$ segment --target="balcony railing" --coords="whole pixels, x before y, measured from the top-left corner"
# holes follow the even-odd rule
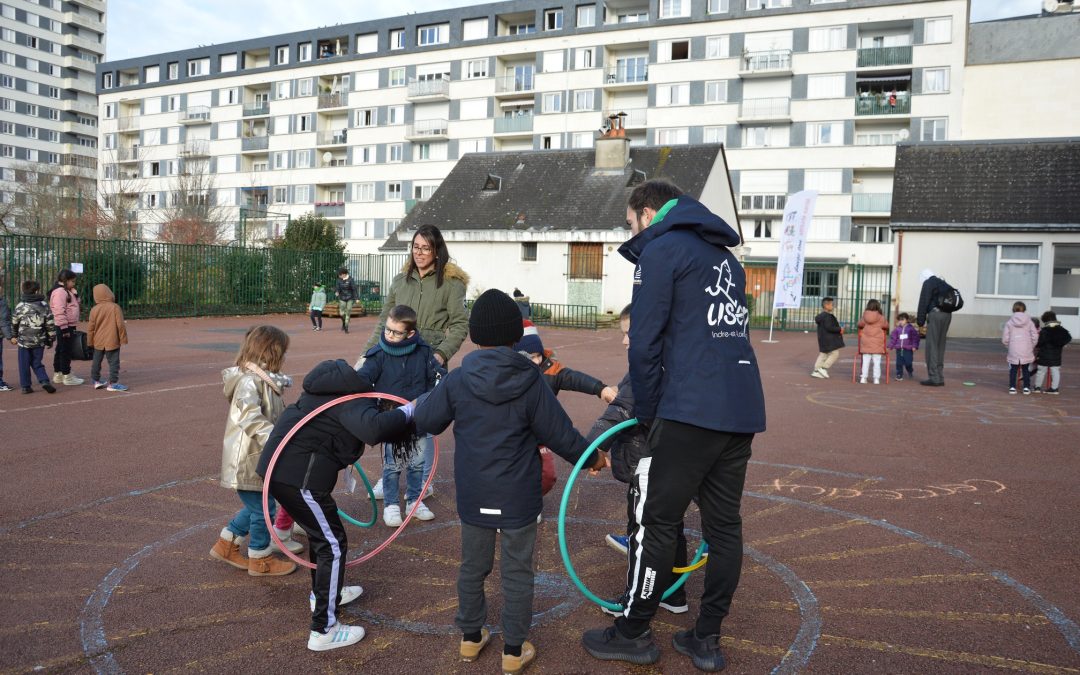
[[[494,123],[494,133],[514,133],[531,132],[533,129],[533,115],[518,115],[507,117],[495,118]]]
[[[861,48],[857,50],[857,67],[872,67],[906,65],[912,64],[913,56],[913,49],[911,45],[904,46]]]
[[[317,145],[321,146],[332,145],[343,145],[347,143],[347,130],[343,129],[333,130],[321,131],[317,133]]]
[[[200,140],[189,140],[182,146],[179,152],[181,156],[193,157],[200,156],[209,156],[210,152],[210,144],[208,140],[198,139]]]
[[[632,63],[630,64],[623,64],[610,67],[605,70],[605,84],[621,84],[644,83],[648,81],[648,68],[647,64],[641,63]]]
[[[755,211],[783,211],[786,204],[786,194],[740,194],[740,211],[746,212]]]
[[[321,109],[335,108],[347,106],[348,100],[348,94],[344,92],[339,92],[335,93],[321,93],[318,97],[318,108]]]
[[[852,195],[852,212],[859,213],[887,213],[891,211],[891,205],[892,193],[856,193]]]
[[[343,202],[328,202],[324,203],[315,203],[315,214],[326,217],[343,217],[344,215],[345,206]]]
[[[242,138],[242,151],[252,151],[267,150],[269,145],[269,136],[264,135],[254,136]]]
[[[429,80],[415,80],[408,83],[407,94],[407,98],[442,97],[449,97],[449,80],[444,78],[438,78]]]
[[[139,147],[135,146],[136,147],[122,148],[117,149],[117,161],[122,162],[137,161],[139,157]]]
[[[209,122],[210,116],[210,108],[207,106],[193,106],[185,109],[180,116],[180,121],[187,123],[205,123]]]
[[[448,121],[443,119],[429,119],[427,120],[420,120],[406,126],[405,137],[410,138],[446,137],[448,131]]]
[[[791,70],[791,60],[792,56],[790,50],[775,50],[773,51],[751,52],[744,55],[740,65],[740,72],[745,73],[785,72]]]
[[[138,128],[138,116],[133,115],[131,116],[126,116],[118,118],[118,127],[120,131],[124,131],[133,130]]]
[[[790,117],[790,98],[770,98],[748,99],[741,102],[739,115],[740,119],[755,119],[759,120],[783,118]]]
[[[244,104],[243,109],[243,116],[246,117],[253,116],[268,115],[270,106],[268,102],[262,102],[260,103]]]
[[[647,108],[635,108],[633,109],[621,109],[606,111],[602,114],[602,124],[609,124],[611,115],[626,114],[622,117],[624,128],[629,129],[639,129],[647,126]]]
[[[890,94],[879,94],[855,97],[856,109],[855,114],[860,116],[871,115],[910,114],[910,95],[906,92],[900,92],[894,97]]]
[[[533,73],[519,75],[507,75],[502,77],[496,78],[496,93],[524,93],[531,92],[535,89]]]

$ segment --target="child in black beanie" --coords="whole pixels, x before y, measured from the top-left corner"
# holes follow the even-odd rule
[[[539,516],[542,510],[540,444],[574,464],[588,447],[532,362],[511,348],[523,335],[522,315],[513,299],[502,291],[490,289],[474,302],[469,321],[470,338],[480,349],[465,356],[459,369],[455,369],[417,407],[414,419],[418,430],[437,435],[454,422],[457,509],[461,520],[461,561],[457,585],[459,603],[455,623],[463,632],[459,655],[466,661],[475,660],[491,638],[485,625],[487,608],[483,582],[493,566],[496,534],[501,534],[502,620],[504,640],[503,673],[518,673],[535,658],[535,647],[526,640],[531,621],[534,578],[533,556]],[[597,470],[607,465],[604,453],[597,453],[588,464]]]

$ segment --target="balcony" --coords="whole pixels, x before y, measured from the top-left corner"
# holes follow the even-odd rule
[[[644,129],[647,125],[647,108],[634,108],[632,109],[618,109],[603,112],[602,117],[601,124],[610,124],[610,117],[622,115],[622,124],[624,129]]]
[[[242,152],[248,152],[267,151],[269,144],[269,136],[265,135],[254,136],[246,137],[242,139]]]
[[[344,202],[315,202],[315,215],[331,218],[344,218],[344,214],[345,206]]]
[[[98,137],[98,131],[97,127],[72,120],[63,121],[63,132],[68,133],[79,134],[94,137]]]
[[[503,76],[495,79],[495,91],[496,95],[505,97],[530,94],[535,90],[534,74],[530,71],[526,74],[508,75]]]
[[[207,106],[193,106],[187,108],[180,113],[179,122],[185,125],[189,125],[210,124],[210,108]]]
[[[740,214],[763,213],[782,213],[786,204],[786,194],[740,194],[740,206],[739,210]]]
[[[118,118],[118,128],[120,132],[138,131],[138,116],[132,115],[130,116],[126,116]]]
[[[892,193],[856,193],[852,195],[852,204],[851,211],[854,213],[877,213],[888,214],[891,210],[891,205]]]
[[[187,141],[180,149],[178,154],[182,157],[208,157],[210,154],[210,145],[209,140],[201,139]]]
[[[347,142],[347,129],[340,129],[338,130],[331,130],[321,131],[317,133],[317,139],[316,146],[328,146],[345,145]]]
[[[449,100],[449,80],[444,78],[438,78],[427,80],[415,80],[408,83],[406,96],[407,100],[414,100],[418,99],[431,100]]]
[[[98,54],[104,54],[105,48],[105,44],[100,41],[91,40],[84,37],[71,34],[63,34],[63,44],[67,46],[73,46],[86,51]]]
[[[264,116],[269,114],[270,110],[269,101],[265,101],[261,102],[244,104],[243,109],[243,117]]]
[[[140,148],[137,146],[116,149],[117,157],[117,162],[123,163],[134,162],[138,161]]]
[[[526,115],[516,115],[508,117],[495,118],[494,123],[494,133],[506,135],[513,134],[524,135],[531,135],[533,128],[533,114]]]
[[[96,104],[71,100],[64,100],[62,103],[62,109],[66,111],[81,113],[97,117],[99,113],[98,107]]]
[[[93,74],[96,73],[96,63],[76,56],[64,56],[64,67],[66,68],[78,70]]]
[[[739,112],[739,121],[770,122],[781,122],[790,121],[791,117],[790,110],[790,98],[771,98],[749,99],[742,101]]]
[[[648,65],[642,62],[634,62],[616,65],[605,69],[604,82],[604,86],[622,86],[623,88],[642,87],[647,86],[648,78]]]
[[[910,94],[906,92],[900,92],[894,97],[890,94],[859,95],[855,100],[855,115],[860,116],[893,115],[910,115]]]
[[[64,12],[64,22],[74,24],[78,26],[87,28],[101,33],[105,33],[105,24],[99,20],[90,16],[89,13]]]
[[[861,48],[857,50],[857,67],[861,68],[868,67],[886,67],[906,65],[911,65],[913,60],[913,47],[909,45],[902,46],[867,48]]]
[[[740,61],[739,76],[744,79],[779,76],[790,76],[792,72],[792,56],[790,50],[773,50],[775,51],[752,52],[745,54]]]
[[[430,119],[426,120],[418,120],[411,124],[406,125],[405,136],[406,140],[446,140],[448,136],[448,121],[444,119]]]
[[[321,93],[318,97],[318,110],[345,107],[348,105],[348,94],[344,92],[337,92],[335,93]]]
[[[105,0],[69,0],[74,4],[89,8],[90,9],[102,12],[106,12],[106,5]]]

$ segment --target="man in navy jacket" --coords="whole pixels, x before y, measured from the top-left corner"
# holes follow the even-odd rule
[[[582,645],[596,658],[648,664],[660,658],[649,625],[663,594],[673,581],[677,530],[693,497],[697,494],[709,553],[700,612],[695,628],[675,634],[674,647],[702,670],[720,670],[726,663],[719,646],[721,621],[727,614],[740,575],[742,555],[740,501],[754,434],[765,430],[765,407],[758,365],[749,338],[749,322],[743,269],[729,248],[740,243],[740,236],[729,224],[670,183],[653,179],[637,187],[630,196],[626,219],[634,236],[619,249],[622,256],[636,264],[630,328],[629,368],[635,401],[635,416],[648,430],[648,455],[639,461],[634,477],[638,493],[635,509],[636,523],[629,546],[630,597],[623,615],[609,628],[586,631]]]

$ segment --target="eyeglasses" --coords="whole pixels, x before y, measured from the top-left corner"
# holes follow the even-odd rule
[[[407,336],[409,331],[401,331],[395,330],[387,327],[383,330],[385,334],[391,337],[399,338],[403,338]]]
[[[429,254],[433,252],[433,247],[429,246],[419,246],[413,245],[411,250],[415,253],[425,254]]]

